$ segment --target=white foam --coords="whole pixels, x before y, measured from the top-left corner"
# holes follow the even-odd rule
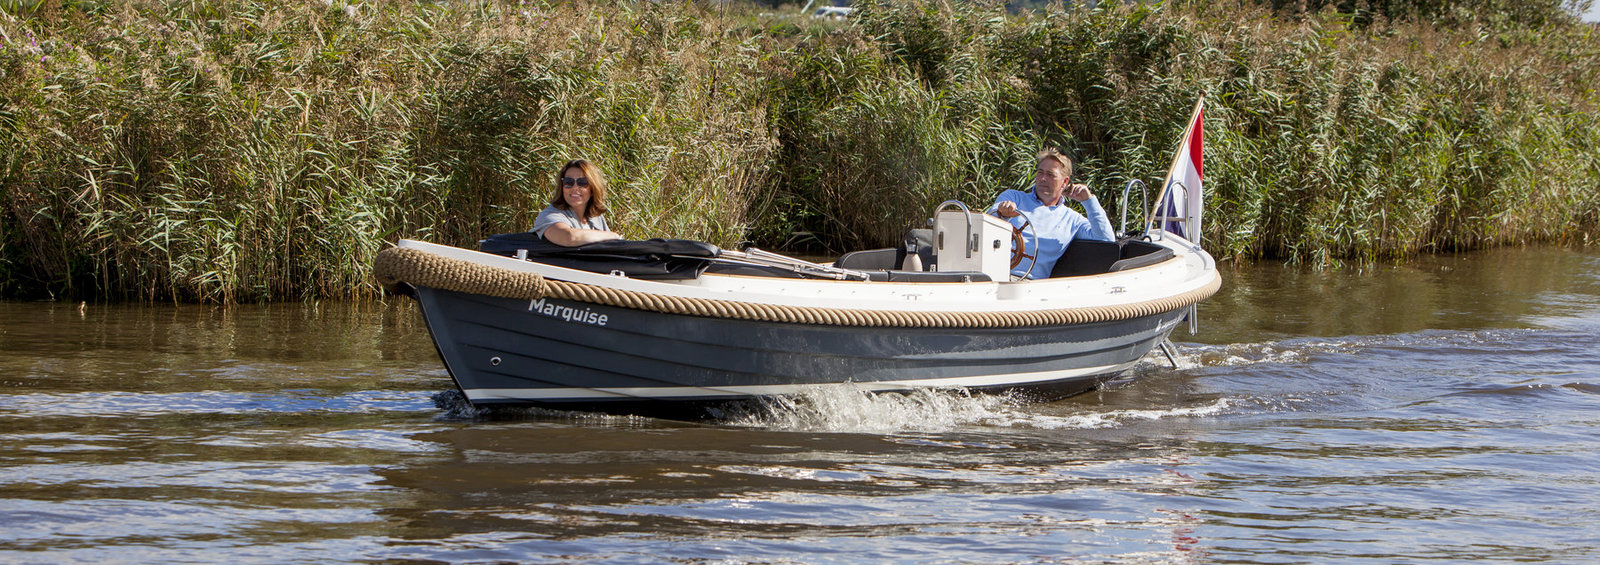
[[[1091,407],[1086,413],[1058,416],[1038,413],[1044,405],[1026,403],[1005,395],[972,394],[962,389],[926,389],[905,393],[873,393],[851,385],[812,387],[802,394],[766,400],[759,410],[730,418],[728,424],[784,430],[883,433],[914,431],[944,431],[961,428],[992,427],[1052,429],[1088,429],[1117,427],[1129,422],[1185,417],[1201,417],[1219,414],[1230,408],[1227,399],[1219,399],[1202,406],[1144,410],[1097,410]]]
[[[883,433],[887,432],[945,430],[1001,417],[1012,409],[1013,402],[1009,397],[996,395],[974,395],[963,389],[922,389],[905,393],[874,393],[852,383],[811,387],[799,394],[764,399],[757,409],[729,418],[727,422],[734,425],[791,430]]]
[[[1218,398],[1209,403],[1197,406],[1160,409],[1140,409],[1092,411],[1086,413],[1061,416],[1038,414],[1027,414],[1015,421],[1013,425],[1045,429],[1099,429],[1120,427],[1132,422],[1182,418],[1190,418],[1215,416],[1228,412],[1232,405],[1228,398]]]

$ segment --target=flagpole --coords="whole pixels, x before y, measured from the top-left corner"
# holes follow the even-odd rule
[[[1203,91],[1201,97],[1196,103],[1186,124],[1185,130],[1179,138],[1178,149],[1187,141],[1192,130],[1203,107],[1204,97]],[[1175,151],[1173,160],[1170,165],[1164,185],[1171,182],[1173,172],[1176,168],[1183,155],[1181,151]]]
[[[1160,210],[1165,204],[1167,196],[1170,190],[1174,173],[1179,163],[1184,156],[1183,147],[1187,142],[1199,115],[1203,108],[1205,92],[1201,92],[1201,96],[1197,101],[1192,112],[1180,137],[1171,163],[1157,198],[1154,202],[1154,207],[1148,217],[1153,220],[1156,216],[1155,210]],[[1187,234],[1195,240],[1190,243],[1199,244],[1198,234]],[[1183,216],[1186,221],[1190,219],[1187,213]],[[1169,218],[1163,216],[1163,223]],[[1195,187],[1185,187],[1186,191]]]

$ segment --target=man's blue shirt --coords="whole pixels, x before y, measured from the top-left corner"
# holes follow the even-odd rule
[[[1081,203],[1088,214],[1087,218],[1066,204],[1072,200],[1063,195],[1061,205],[1047,206],[1038,199],[1034,193],[1008,189],[997,198],[996,205],[1005,201],[1012,201],[1032,224],[1031,231],[1037,235],[1039,249],[1034,249],[1033,241],[1024,233],[1023,238],[1028,254],[1033,255],[1037,253],[1038,260],[1030,271],[1025,271],[1030,263],[1025,258],[1011,274],[1031,278],[1047,278],[1069,243],[1076,237],[1102,241],[1114,241],[1115,235],[1106,213],[1093,196]],[[1008,219],[1016,228],[1023,225],[1024,217],[1020,216]]]

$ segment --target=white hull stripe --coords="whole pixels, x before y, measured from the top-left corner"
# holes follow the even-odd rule
[[[679,386],[588,388],[577,387],[547,388],[484,388],[462,389],[470,401],[518,400],[580,400],[584,399],[605,400],[695,398],[727,398],[795,394],[812,387],[847,383],[814,383],[808,384],[762,385],[707,387]],[[1135,366],[1135,361],[1121,364],[1063,370],[997,375],[848,383],[869,391],[902,390],[916,388],[943,388],[1023,385],[1061,380],[1096,374],[1118,372]]]

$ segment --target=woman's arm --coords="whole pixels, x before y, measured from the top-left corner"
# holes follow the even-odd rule
[[[569,247],[610,240],[621,239],[620,235],[614,232],[606,230],[595,230],[576,228],[559,223],[549,227],[544,231],[543,236],[546,240],[556,244]]]

